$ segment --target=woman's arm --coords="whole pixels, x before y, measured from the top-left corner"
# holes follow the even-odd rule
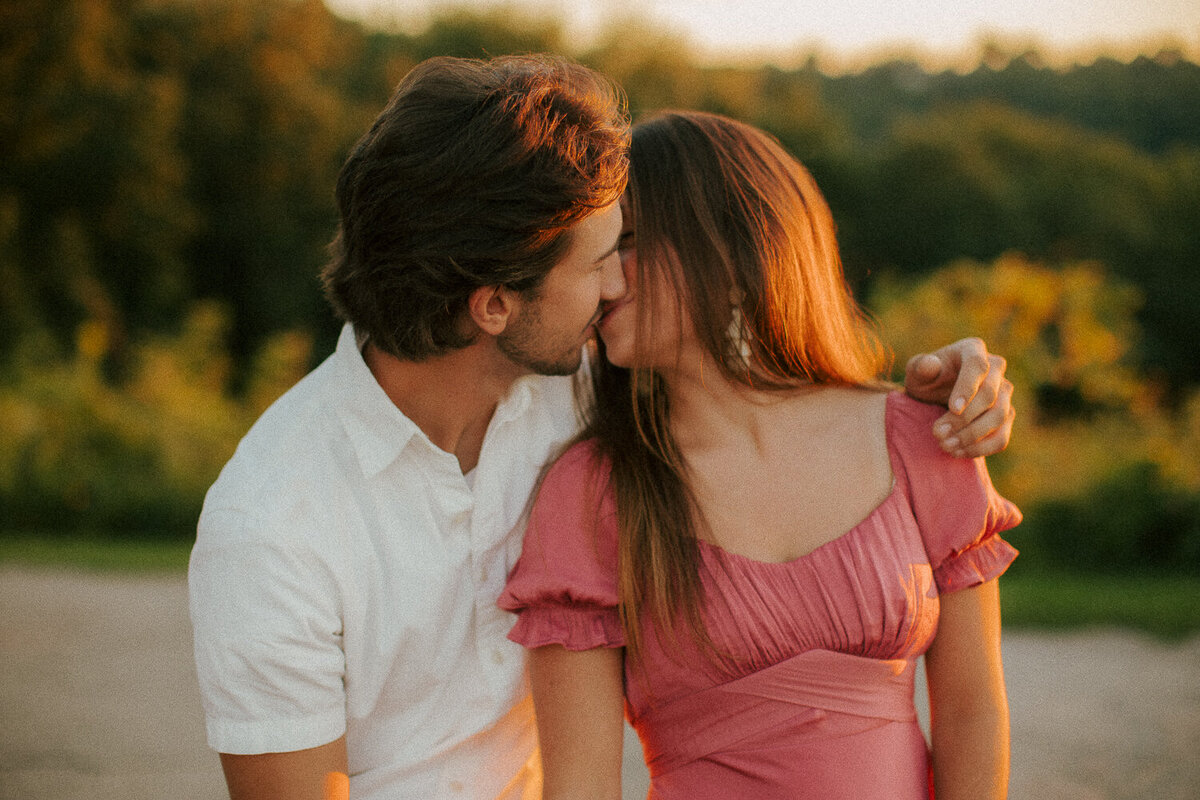
[[[942,596],[938,633],[925,657],[931,710],[932,754],[936,798],[940,800],[1001,800],[1007,796],[1009,769],[1009,718],[1000,647],[1000,606],[997,580]]]
[[[545,778],[543,800],[583,799],[596,800],[621,800],[621,763],[623,748],[623,648],[599,648],[572,652],[559,645],[549,645],[530,650],[530,674]]]

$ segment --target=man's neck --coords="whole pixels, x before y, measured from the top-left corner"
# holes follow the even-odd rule
[[[363,352],[366,363],[378,383],[395,405],[426,434],[433,444],[456,457],[464,474],[473,469],[478,462],[485,434],[499,402],[507,393],[515,380],[526,373],[502,355],[490,340],[485,339],[464,348],[420,362],[402,360],[388,354],[368,342]]]

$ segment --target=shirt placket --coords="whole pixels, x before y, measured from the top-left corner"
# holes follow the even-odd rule
[[[502,533],[496,528],[504,522],[498,518],[503,514],[493,490],[485,485],[476,484],[475,489],[476,512],[471,522],[470,571],[475,607],[475,622],[479,656],[483,670],[491,689],[498,689],[498,672],[503,670],[510,655],[497,641],[504,634],[496,630],[496,616],[495,605],[500,589],[498,582],[503,580],[502,567],[496,563]]]
[[[513,407],[502,409],[485,439],[480,461],[480,472],[474,486],[475,510],[471,533],[471,580],[475,595],[475,619],[480,663],[491,689],[499,697],[511,691],[512,670],[517,669],[521,656],[521,650],[505,638],[511,620],[495,606],[506,577],[506,541],[515,520],[505,519],[505,481],[519,478],[510,474],[512,465],[521,459],[512,459],[513,449],[523,445],[514,435],[513,411],[522,407],[527,398]]]
[[[478,603],[480,583],[477,525],[481,515],[477,493],[469,485],[454,457],[441,452],[446,458],[439,475],[442,489],[439,493],[441,511],[446,522],[447,546],[453,557],[454,563],[451,574],[458,574],[457,591],[471,590],[472,604],[467,622],[474,647],[483,663],[483,669],[473,669],[463,665],[463,672],[458,676],[468,681],[463,688],[469,687],[469,695],[461,698],[464,704],[480,712],[486,712],[492,703],[493,692],[490,682],[479,680],[488,676],[486,652],[482,652],[478,620],[479,612]]]

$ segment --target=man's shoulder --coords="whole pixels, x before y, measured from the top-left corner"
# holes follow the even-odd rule
[[[323,364],[286,392],[264,412],[245,435],[206,496],[204,514],[210,517],[218,513],[267,519],[273,516],[295,514],[297,504],[306,505],[335,489],[330,483],[340,474],[338,446],[341,428],[334,405],[330,400],[328,364]]]

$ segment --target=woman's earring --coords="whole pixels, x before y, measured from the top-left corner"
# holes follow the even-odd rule
[[[730,366],[736,369],[745,370],[750,368],[751,348],[742,308],[742,304],[745,297],[743,292],[735,286],[730,292],[730,300],[732,308],[732,319],[727,331],[727,335],[729,342],[729,352]]]

